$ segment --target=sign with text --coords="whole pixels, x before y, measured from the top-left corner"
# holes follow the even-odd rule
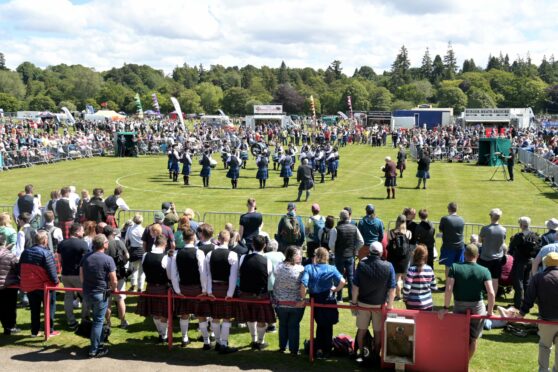
[[[282,105],[254,105],[254,114],[282,114],[283,110]]]
[[[465,109],[464,115],[465,121],[488,122],[488,121],[499,122],[510,122],[510,109],[502,108],[483,108],[481,109]]]

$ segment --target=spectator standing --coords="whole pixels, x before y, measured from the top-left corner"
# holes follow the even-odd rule
[[[305,228],[301,217],[296,215],[296,204],[291,202],[287,207],[287,212],[281,219],[278,225],[277,233],[275,237],[279,244],[279,251],[284,252],[289,245],[302,246],[305,240]]]
[[[360,261],[356,271],[352,294],[351,305],[365,308],[378,309],[385,305],[388,310],[392,308],[395,295],[396,281],[395,271],[392,264],[381,259],[383,248],[381,242],[373,242],[370,247],[369,255]],[[374,338],[374,352],[378,357],[380,354],[380,346],[382,335],[382,313],[379,311],[374,311],[356,310],[357,342],[358,345],[363,345],[365,335],[371,321],[372,323]]]
[[[104,233],[109,241],[109,244],[105,253],[113,258],[116,267],[117,285],[117,291],[125,291],[126,289],[127,270],[129,258],[129,254],[124,244],[121,240],[116,238],[118,230],[108,225],[104,227]],[[110,326],[110,322],[112,299],[116,302],[118,312],[118,316],[120,320],[120,328],[127,328],[128,324],[125,318],[126,308],[125,302],[126,296],[123,294],[113,294],[109,302],[107,310],[107,320]]]
[[[469,311],[474,315],[485,315],[492,316],[495,300],[495,293],[493,288],[491,275],[488,269],[477,264],[477,260],[479,256],[478,247],[473,244],[469,244],[465,249],[464,256],[465,262],[461,263],[455,263],[450,267],[446,284],[444,299],[444,307],[441,311],[441,316],[448,311],[453,294],[454,300],[454,305],[453,312],[459,314],[465,314]],[[484,324],[484,320],[471,320],[469,343],[469,360],[473,357],[477,344],[477,339],[482,335],[482,331]],[[486,308],[483,299],[483,292],[486,291],[488,298],[488,304]]]
[[[432,291],[436,289],[436,281],[433,269],[427,264],[428,254],[427,247],[419,243],[413,252],[413,263],[407,271],[402,292],[404,301],[407,309],[429,311],[431,311],[433,306],[432,297]]]
[[[12,251],[12,253],[15,253],[15,249],[17,238],[17,234],[16,230],[12,227],[11,222],[11,218],[9,214],[5,212],[0,214],[0,234],[3,234],[6,238],[5,244],[5,248],[6,248]]]
[[[502,211],[498,208],[494,208],[489,213],[491,221],[490,225],[484,226],[479,233],[479,241],[482,245],[482,247],[478,264],[485,267],[490,271],[492,278],[494,292],[498,294],[498,287],[499,281],[502,271],[502,259],[504,256],[505,252],[506,229],[499,223],[502,213]]]
[[[520,309],[520,316],[524,317],[537,301],[538,306],[540,320],[558,322],[558,253],[552,252],[545,257],[544,261],[546,268],[543,272],[537,273],[531,280]],[[538,325],[539,333],[539,353],[538,357],[539,371],[550,371],[550,355],[553,345],[555,349],[555,365],[553,370],[556,370],[556,363],[558,363],[558,325],[539,323]]]
[[[305,227],[306,235],[306,245],[307,257],[311,259],[314,255],[314,250],[321,246],[320,245],[319,231],[325,226],[325,218],[320,215],[320,208],[319,204],[315,203],[311,207],[311,211],[312,215],[309,219]]]
[[[258,236],[260,230],[263,223],[263,218],[261,213],[257,212],[257,207],[255,198],[249,198],[246,205],[248,209],[246,213],[240,216],[239,227],[239,237],[240,241],[244,240],[244,246],[248,248],[248,250],[252,250],[252,242],[255,237]]]
[[[363,245],[358,253],[358,258],[361,259],[368,256],[369,254],[370,247],[373,242],[382,242],[384,237],[384,225],[381,219],[376,216],[375,209],[374,205],[368,204],[365,208],[366,215],[358,222],[357,226],[360,233],[363,239]]]
[[[48,238],[47,234],[43,229],[36,233],[34,240],[35,244],[31,247],[24,250],[21,255],[20,259],[21,281],[21,290],[27,294],[31,312],[31,337],[37,337],[39,333],[41,320],[41,308],[44,298],[44,286],[57,286],[59,282],[53,253],[48,250],[47,246],[48,242]],[[61,333],[54,330],[54,320],[56,301],[56,291],[50,291],[49,304],[43,304],[50,307],[50,336],[56,336]]]
[[[328,264],[329,258],[329,252],[324,248],[318,248],[315,253],[314,263],[305,266],[301,279],[300,297],[305,298],[307,291],[315,302],[321,304],[327,304],[336,303],[335,298],[335,294],[341,291],[345,284],[343,277],[335,267]],[[316,308],[314,319],[317,325],[315,342],[316,344],[316,357],[320,359],[328,357],[332,349],[333,325],[338,323],[339,317],[338,309],[334,308]]]
[[[463,234],[465,223],[462,217],[457,215],[458,205],[454,202],[450,202],[447,207],[448,215],[441,218],[439,225],[439,234],[442,238],[442,244],[440,254],[439,263],[445,265],[445,277],[448,277],[449,270],[455,262],[460,263],[464,261],[464,238]]]
[[[387,248],[388,252],[388,261],[392,263],[396,276],[396,291],[395,300],[397,301],[401,300],[401,290],[405,277],[411,256],[410,241],[412,236],[411,232],[407,230],[406,220],[405,215],[398,215],[395,228],[389,231]]]
[[[558,219],[554,218],[551,219],[545,222],[545,224],[548,230],[546,233],[541,236],[541,240],[542,240],[541,244],[543,247],[549,244],[552,244],[558,241],[558,232],[557,234],[558,227]]]
[[[109,244],[108,239],[102,234],[97,234],[92,241],[92,247],[93,251],[85,256],[81,262],[80,275],[81,282],[83,283],[83,294],[86,302],[91,310],[92,324],[89,353],[89,358],[98,357],[102,357],[108,353],[108,348],[101,346],[101,337],[103,325],[108,304],[108,298],[110,295],[110,290],[115,291],[117,286],[116,268],[113,259],[104,253]]]
[[[339,221],[335,228],[330,231],[329,244],[330,251],[333,251],[335,255],[335,266],[340,273],[344,274],[345,280],[348,286],[348,298],[352,299],[352,286],[354,274],[355,256],[364,243],[363,239],[356,225],[350,223],[350,216],[348,211],[342,210],[339,215]],[[342,290],[337,293],[337,301],[342,301]]]
[[[80,263],[85,255],[90,252],[87,244],[83,239],[84,230],[80,224],[74,223],[70,228],[70,238],[61,242],[58,247],[58,255],[60,263],[62,267],[62,273],[61,280],[65,288],[82,288],[82,283],[79,276]],[[68,328],[75,329],[78,325],[73,312],[73,303],[76,293],[69,291],[64,291],[64,307]],[[88,315],[87,303],[85,301],[82,310],[82,318]]]
[[[416,243],[425,245],[427,249],[428,255],[427,259],[427,263],[433,270],[434,266],[434,260],[435,238],[435,229],[432,223],[428,219],[428,211],[425,209],[421,209],[419,212],[419,217],[421,222],[416,225],[415,230]]]
[[[300,296],[301,276],[304,268],[300,263],[302,259],[300,250],[294,246],[289,246],[285,252],[285,260],[277,265],[274,271],[275,280],[273,288],[273,295],[276,301],[281,302],[296,302],[298,305],[277,305],[275,309],[279,320],[279,351],[284,352],[288,346],[289,350],[292,355],[298,355],[299,351],[300,337],[300,323],[303,317],[305,309],[303,300]]]
[[[142,215],[136,214],[132,220],[134,224],[126,231],[125,242],[130,257],[129,261],[132,267],[132,274],[130,279],[131,283],[130,291],[135,291],[142,292],[145,279],[141,262],[143,256],[145,252],[143,246],[142,236],[143,236],[145,229],[142,225],[143,221]]]
[[[11,286],[15,286],[19,284],[19,277],[18,279],[19,267],[17,257],[13,254],[6,244],[6,238],[4,234],[0,233],[0,303],[2,304],[0,307],[0,319],[3,329],[3,334],[7,336],[21,332],[16,326],[17,310],[17,298],[18,288],[8,288]]]
[[[181,249],[185,246],[185,242],[183,236],[183,232],[190,229],[190,226],[189,221],[187,216],[181,216],[178,221],[178,224],[176,232],[174,233],[175,243],[175,247],[177,250]]]

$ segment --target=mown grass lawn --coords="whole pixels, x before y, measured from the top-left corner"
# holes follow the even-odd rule
[[[375,204],[378,215],[387,223],[394,220],[404,207],[427,208],[433,221],[438,221],[445,213],[448,201],[457,201],[460,213],[467,222],[488,223],[488,211],[496,206],[503,209],[503,224],[515,225],[518,217],[524,215],[531,216],[534,225],[542,226],[548,218],[555,216],[558,193],[532,175],[521,173],[517,166],[515,182],[505,182],[500,174],[497,181],[489,181],[494,169],[467,164],[437,162],[432,164],[431,175],[427,190],[414,190],[416,165],[410,160],[403,179],[398,179],[397,199],[387,201],[380,168],[386,155],[396,156],[396,151],[388,147],[382,148],[354,145],[340,150],[341,161],[338,179],[317,185],[307,203],[299,203],[298,208],[299,214],[309,214],[311,202],[321,204],[323,214],[337,215],[344,206],[351,206],[355,217],[362,216],[366,204]],[[295,184],[287,189],[281,188],[282,180],[276,172],[271,171],[267,189],[259,190],[254,161],[250,160],[247,170],[242,170],[238,190],[231,190],[221,163],[213,173],[209,189],[202,189],[198,165],[194,166],[192,177],[193,186],[186,187],[170,182],[166,169],[166,157],[143,157],[127,159],[100,158],[71,161],[0,173],[0,205],[13,204],[17,194],[27,182],[34,184],[37,193],[41,193],[46,204],[50,191],[66,185],[75,185],[77,189],[103,187],[107,196],[116,185],[122,185],[125,189],[123,196],[130,207],[136,209],[159,209],[162,201],[174,201],[180,211],[189,206],[202,214],[206,211],[244,212],[247,197],[256,197],[258,204],[258,210],[265,213],[284,213],[287,202],[295,200],[297,191]],[[164,346],[154,346],[155,331],[151,321],[134,315],[135,299],[129,298],[127,316],[131,325],[126,331],[113,327],[111,357],[119,359],[134,359],[157,360],[184,365],[202,365],[210,355],[211,362],[226,365],[237,365],[243,369],[264,368],[287,370],[304,370],[317,368],[321,370],[346,369],[359,369],[353,362],[343,358],[316,362],[313,367],[304,357],[281,356],[277,352],[277,334],[266,336],[271,348],[261,352],[252,352],[245,348],[235,355],[220,356],[212,352],[201,352],[201,343],[194,343],[185,350],[168,351]],[[501,329],[485,332],[470,368],[475,371],[523,371],[535,369],[537,356],[537,337],[520,338],[506,334]],[[88,341],[67,332],[46,342],[29,338],[29,312],[21,309],[18,313],[18,323],[24,331],[20,335],[9,338],[0,335],[0,345],[16,344],[62,348],[72,357],[82,356]],[[341,322],[335,327],[335,333],[355,334],[354,319],[348,311],[341,311]],[[249,344],[247,329],[235,329],[231,339],[233,345],[242,347]],[[65,320],[60,295],[56,320],[58,329],[64,330]],[[302,324],[301,339],[308,338],[308,309]],[[435,294],[435,305],[442,305],[442,294]],[[270,223],[263,228],[272,233],[277,228]],[[195,321],[190,332],[190,338],[197,336]],[[508,305],[511,301],[499,299],[497,304]],[[233,216],[229,222],[237,224],[237,217]],[[436,268],[438,278],[442,277],[442,270]],[[177,324],[174,337],[180,337]],[[113,325],[119,324],[115,317]]]

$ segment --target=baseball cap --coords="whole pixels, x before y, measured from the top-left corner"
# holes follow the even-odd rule
[[[164,211],[166,211],[170,209],[171,207],[171,203],[169,202],[163,202],[161,208]]]
[[[381,242],[375,241],[377,242],[373,242],[370,246],[370,253],[375,252],[381,255],[383,251],[383,247]]]
[[[155,212],[154,215],[154,220],[159,221],[165,220],[164,219],[164,214],[161,212]]]
[[[370,204],[369,204],[365,207],[365,211],[368,213],[373,213],[375,212],[375,208],[374,205]]]
[[[558,253],[556,252],[550,252],[544,257],[543,262],[546,267],[557,266],[558,266]]]
[[[558,219],[554,218],[551,219],[545,222],[545,224],[548,229],[553,230],[557,230],[558,228]]]
[[[288,202],[287,210],[295,210],[296,208],[296,204],[294,202],[290,202],[289,204]]]

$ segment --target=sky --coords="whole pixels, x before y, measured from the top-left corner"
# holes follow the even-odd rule
[[[490,54],[508,53],[512,61],[519,56],[526,57],[529,52],[534,63],[540,63],[543,56],[558,55],[558,1],[552,0],[470,0],[466,1],[448,0],[200,0],[78,0],[0,0],[0,51],[5,55],[7,67],[14,69],[22,62],[29,61],[41,67],[58,64],[80,64],[102,71],[128,63],[146,64],[169,73],[177,66],[188,65],[261,66],[279,67],[282,60],[290,67],[326,68],[334,60],[341,60],[344,73],[351,75],[356,67],[371,66],[378,73],[389,69],[402,45],[407,46],[412,66],[419,66],[427,46],[433,58],[437,54],[444,55],[450,40],[460,65],[465,58],[473,58],[477,64],[485,67]]]

